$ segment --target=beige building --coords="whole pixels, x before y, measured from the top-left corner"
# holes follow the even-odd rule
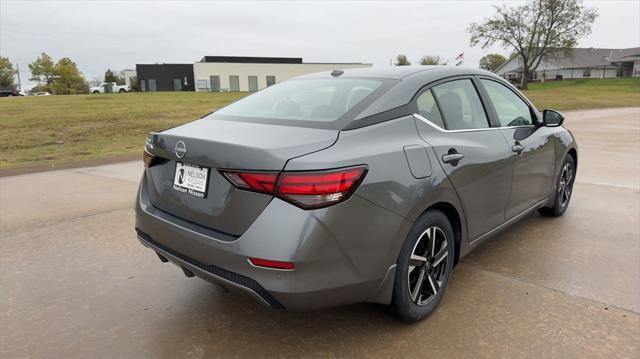
[[[205,56],[200,62],[196,62],[193,67],[195,90],[200,92],[257,91],[273,84],[298,76],[311,73],[341,69],[371,67],[371,64],[357,63],[304,63],[301,58],[246,57]]]

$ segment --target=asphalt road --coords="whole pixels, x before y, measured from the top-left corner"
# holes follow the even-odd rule
[[[363,304],[306,313],[268,309],[242,295],[218,292],[215,287],[197,278],[186,278],[177,267],[161,263],[154,253],[139,244],[134,234],[132,208],[142,164],[135,162],[0,178],[0,358],[120,357],[332,357],[561,357],[640,357],[640,108],[570,112],[566,125],[574,131],[580,146],[578,177],[571,206],[564,217],[553,219],[532,215],[476,249],[457,266],[440,308],[429,319],[411,326],[397,321],[379,305]]]

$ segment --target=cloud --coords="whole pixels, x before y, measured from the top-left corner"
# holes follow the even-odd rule
[[[122,1],[102,1],[12,2],[0,1],[0,53],[21,65],[23,80],[28,74],[27,65],[44,51],[56,58],[67,56],[75,61],[88,79],[101,78],[107,68],[117,69],[134,68],[136,63],[192,63],[208,55],[282,56],[302,57],[309,62],[366,62],[385,67],[399,53],[405,53],[414,63],[423,55],[439,55],[451,61],[459,52],[464,52],[466,66],[475,66],[485,50],[469,47],[468,24],[492,15],[495,2],[473,1],[375,2],[284,2]],[[586,2],[600,9],[601,16],[596,22],[592,35],[581,42],[582,46],[607,47],[628,47],[639,46],[640,3],[633,1]],[[499,52],[507,54],[505,49],[495,48]]]

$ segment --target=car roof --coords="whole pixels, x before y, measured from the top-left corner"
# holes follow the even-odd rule
[[[332,71],[326,71],[299,76],[295,79],[318,78],[380,78],[400,80],[417,75],[432,77],[435,79],[441,77],[441,78],[459,75],[494,75],[493,73],[478,69],[457,67],[437,66],[425,65],[427,66],[406,66],[384,67],[355,68],[349,69],[343,69],[337,68]],[[335,71],[341,71],[342,73],[336,77],[331,74]]]
[[[374,97],[367,103],[363,103],[364,107],[358,110],[356,115],[346,119],[338,125],[341,130],[351,130],[407,115],[411,113],[408,105],[416,94],[423,88],[446,79],[462,79],[475,76],[489,77],[506,84],[508,83],[496,74],[484,70],[471,68],[444,66],[398,66],[396,67],[382,67],[343,69],[336,68],[332,71],[325,71],[296,77],[291,80],[308,79],[374,79],[383,83],[384,91]]]
[[[326,71],[299,76],[298,78],[329,78],[336,77],[343,78],[347,77],[368,78],[381,78],[394,79],[398,80],[413,74],[420,72],[434,70],[440,68],[439,66],[400,66],[396,67],[377,67],[359,68],[343,69],[337,68],[332,71]],[[342,71],[342,75],[336,76],[331,75],[333,71]]]

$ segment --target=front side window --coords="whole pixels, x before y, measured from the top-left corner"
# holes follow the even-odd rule
[[[505,86],[495,81],[482,79],[482,82],[497,113],[500,124],[503,127],[533,125],[531,111],[528,105],[518,96],[512,91]]]
[[[243,118],[272,119],[302,121],[317,121],[328,122],[336,120],[366,98],[383,83],[377,80],[351,79],[304,79],[287,81],[266,88],[250,96],[244,98],[217,111],[216,115],[234,116]]]
[[[434,124],[442,128],[446,128],[443,121],[436,103],[431,90],[427,90],[420,95],[417,99],[418,112],[421,116],[425,118]]]
[[[489,123],[479,96],[470,78],[463,80],[455,80],[433,87],[433,91],[437,99],[448,130],[457,130],[487,128],[489,127]]]

